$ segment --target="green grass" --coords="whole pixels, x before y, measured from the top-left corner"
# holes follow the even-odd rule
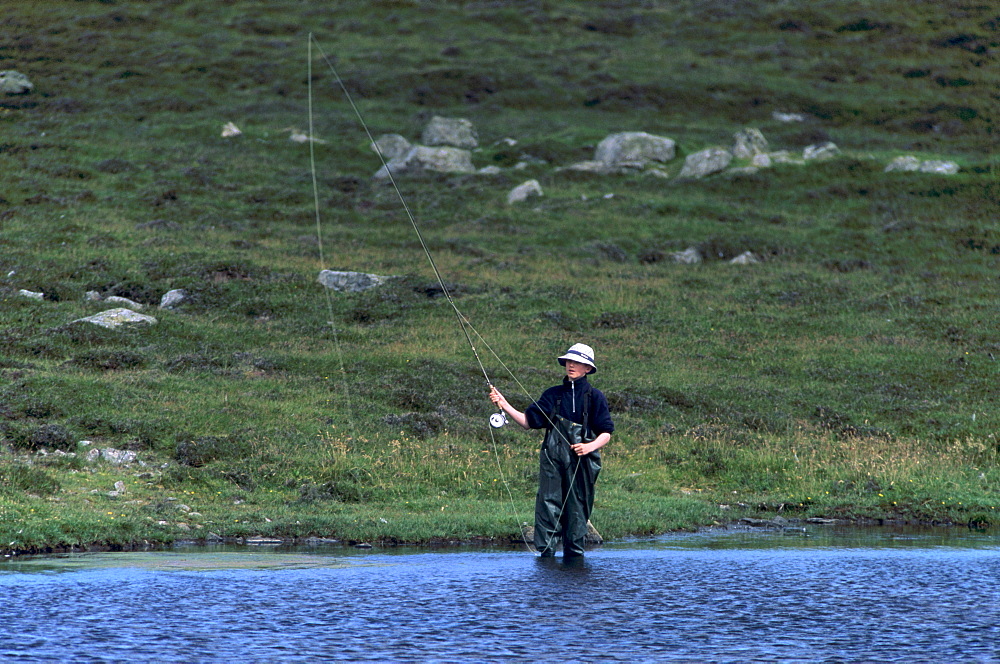
[[[506,428],[491,436],[484,378],[393,188],[371,179],[379,164],[328,64],[334,64],[375,136],[393,131],[415,141],[431,115],[468,117],[481,137],[474,163],[506,167],[501,176],[428,175],[399,178],[400,190],[463,316],[467,316],[490,379],[522,407],[560,376],[553,358],[577,340],[594,345],[618,429],[606,453],[594,522],[606,537],[667,531],[760,514],[995,524],[998,414],[998,164],[994,156],[997,16],[986,7],[949,2],[867,3],[833,0],[792,7],[773,3],[526,3],[514,10],[477,2],[344,2],[323,8],[297,1],[225,3],[43,2],[0,12],[8,39],[0,47],[0,68],[25,72],[36,86],[32,95],[0,97],[0,549],[25,549],[255,535],[400,542],[486,538],[514,541],[532,514],[538,437]],[[745,126],[759,127],[776,150],[833,140],[843,153],[835,160],[683,182],[640,175],[596,176],[555,169],[592,157],[595,145],[611,131],[642,130],[675,138],[679,157],[663,168],[676,175],[686,154],[731,140]],[[107,307],[83,299],[89,290],[142,302],[159,321],[154,327],[115,332],[70,323]],[[308,127],[307,38],[311,32],[330,62],[314,51],[313,80],[321,238],[317,236],[308,146],[291,142],[288,129]],[[314,279],[322,267],[396,276],[380,290],[328,297]],[[901,154],[958,162],[960,174],[884,173],[885,164]],[[134,449],[145,466],[118,467],[82,458],[89,448]],[[505,205],[506,192],[530,177],[539,180],[546,195],[519,206]],[[156,310],[161,294],[178,287],[193,295],[180,311]],[[707,257],[699,266],[676,265],[668,255],[692,246]],[[764,262],[740,268],[727,261],[749,249]],[[773,110],[806,113],[803,123],[777,123]],[[219,136],[229,120],[244,130],[238,139]],[[43,303],[18,296],[20,288],[46,293]],[[77,453],[76,457],[37,454],[40,447]]]

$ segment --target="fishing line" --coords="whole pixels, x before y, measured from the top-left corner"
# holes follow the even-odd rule
[[[309,83],[308,87],[309,93],[310,155],[317,223],[317,234],[320,236],[318,190],[314,154],[312,100],[312,46],[314,42],[321,57],[327,65],[374,149],[402,206],[430,265],[440,288],[456,317],[488,386],[492,388],[493,384],[472,338],[470,330],[486,343],[482,336],[457,306],[436,264],[413,215],[400,190],[384,156],[355,102],[336,69],[312,33],[309,33],[309,65],[308,69]],[[501,480],[508,493],[512,509],[516,512],[516,507],[509,484],[503,472],[496,442],[492,429],[505,424],[506,420],[501,411],[502,423],[495,419],[496,413],[491,419],[490,434]],[[531,547],[526,540],[523,529],[518,527],[525,544],[531,551]],[[328,305],[332,316],[332,297],[327,293]],[[501,362],[505,369],[513,376],[509,369]],[[322,245],[320,241],[320,252],[322,261]],[[496,353],[491,350],[496,358]]]
[[[473,333],[490,352],[521,390],[530,399],[531,395],[524,386],[457,306],[425,241],[416,220],[407,203],[383,154],[355,102],[336,69],[311,31],[309,37],[309,107],[310,139],[313,135],[312,117],[312,54],[311,47],[313,43],[339,86],[378,157],[393,189],[411,225],[446,300],[451,307],[470,347],[488,386],[492,388],[493,384],[472,337]],[[506,422],[506,416],[501,412],[490,417],[490,434],[501,480],[508,492],[512,507],[516,511],[513,496],[508,483],[503,473],[493,429],[502,427]],[[317,231],[319,235],[318,191],[314,158],[314,141],[310,140],[310,153],[315,202],[317,207]],[[547,413],[542,413],[549,425],[568,446],[570,442]],[[575,484],[582,457],[578,457],[570,482],[570,491]],[[570,493],[566,491],[557,520],[561,521]],[[553,532],[546,544],[546,549],[550,549],[555,536]],[[524,531],[520,528],[525,545],[532,550],[524,535]],[[332,319],[332,301],[328,292],[328,300]],[[538,403],[532,398],[532,404]],[[320,250],[322,258],[322,243]]]
[[[307,49],[308,129],[310,166],[314,204],[317,242],[321,270],[327,268],[323,242],[319,195],[315,154],[313,101],[312,84],[312,41],[310,38]],[[327,307],[328,321],[333,334],[341,378],[340,385],[346,402],[349,433],[352,438],[357,438],[357,433],[353,416],[354,411],[350,393],[348,388],[342,348],[339,339],[334,319],[332,295],[329,288],[324,288]]]
[[[310,45],[315,42],[319,53],[330,70],[366,134],[380,161],[413,229],[441,289],[447,301],[454,311],[455,315],[488,385],[492,387],[492,382],[469,332],[471,323],[458,308],[432,256],[415,219],[399,188],[390,168],[361,113],[334,66],[312,34],[309,34]]]

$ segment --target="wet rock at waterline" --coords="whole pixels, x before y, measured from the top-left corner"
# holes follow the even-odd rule
[[[533,196],[543,196],[543,192],[541,186],[537,180],[528,180],[510,191],[507,197],[507,204],[513,204],[523,202]]]
[[[701,178],[725,170],[733,159],[732,153],[728,150],[718,147],[713,147],[690,154],[686,158],[678,178]]]
[[[0,71],[0,93],[11,95],[26,94],[31,92],[34,88],[33,84],[26,75],[14,70]]]
[[[151,316],[137,313],[127,308],[115,308],[87,317],[75,320],[73,323],[88,323],[109,329],[116,329],[123,326],[130,325],[153,325],[158,323],[157,319]]]
[[[671,139],[642,132],[623,132],[610,135],[603,139],[598,145],[595,152],[595,161],[602,163],[609,169],[632,168],[640,169],[652,162],[666,162],[675,158],[676,143]]]
[[[322,270],[318,277],[318,281],[325,287],[340,292],[360,292],[383,285],[388,277],[373,274],[347,271],[340,271]]]
[[[422,143],[427,146],[448,146],[466,149],[473,149],[479,146],[477,133],[471,121],[463,118],[446,118],[434,115],[423,131],[421,139]]]
[[[389,177],[413,172],[428,171],[450,173],[476,173],[471,157],[471,153],[467,150],[451,147],[431,147],[419,145],[414,147],[403,156],[390,161],[374,174],[375,179],[385,179]]]

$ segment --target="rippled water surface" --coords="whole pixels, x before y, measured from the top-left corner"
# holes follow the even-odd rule
[[[926,531],[809,529],[805,532],[716,532],[606,545],[573,566],[522,551],[457,549],[448,551],[322,549],[250,550],[246,548],[182,549],[159,553],[93,554],[0,563],[0,596],[4,612],[0,627],[0,661],[172,662],[309,662],[329,660],[454,661],[911,662],[1000,662],[1000,536],[957,530]]]

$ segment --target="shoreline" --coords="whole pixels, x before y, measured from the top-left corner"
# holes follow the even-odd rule
[[[421,541],[407,541],[389,537],[367,541],[314,536],[298,537],[255,536],[181,538],[168,542],[155,543],[146,541],[110,545],[97,542],[83,545],[40,547],[29,549],[0,548],[2,559],[11,560],[26,556],[38,557],[85,553],[122,552],[142,551],[147,552],[166,551],[183,547],[199,548],[212,546],[281,547],[336,546],[347,549],[401,548],[405,547],[431,550],[462,547],[489,548],[518,548],[527,545],[521,538],[478,536],[466,538],[436,537]],[[868,528],[891,527],[938,528],[947,529],[962,527],[981,532],[988,530],[988,526],[944,520],[864,517],[853,519],[812,517],[787,519],[783,517],[759,518],[746,516],[723,524],[702,526],[653,534],[631,535],[610,541],[619,541],[633,537],[658,537],[674,534],[726,530],[760,531],[803,530],[806,525],[819,526]],[[599,547],[609,540],[603,540],[594,547]]]

